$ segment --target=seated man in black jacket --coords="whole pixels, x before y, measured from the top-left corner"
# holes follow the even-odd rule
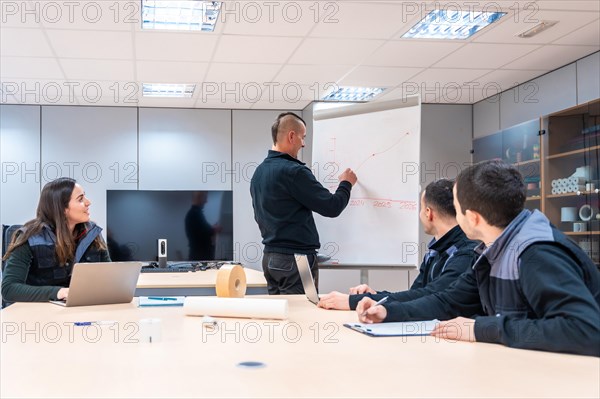
[[[468,239],[456,222],[456,213],[453,202],[453,181],[442,179],[428,185],[421,195],[420,211],[419,217],[425,233],[435,236],[428,245],[428,250],[420,267],[420,272],[409,290],[405,291],[392,293],[385,291],[376,292],[364,284],[350,289],[350,295],[335,291],[322,296],[318,305],[323,308],[344,310],[355,309],[359,301],[366,296],[375,300],[379,300],[387,296],[391,299],[403,302],[413,300],[445,289],[452,283],[476,261],[476,255],[473,251],[478,242]]]
[[[481,254],[471,270],[463,275],[447,290],[408,302],[390,302],[375,307],[372,298],[365,298],[356,306],[360,320],[366,323],[433,319],[450,320],[439,324],[431,335],[454,340],[500,343],[511,347],[600,356],[600,273],[593,262],[579,247],[553,226],[540,211],[524,210],[525,189],[522,177],[517,169],[500,161],[487,161],[472,166],[461,172],[454,187],[454,198],[458,222],[469,238],[482,240],[476,251]]]

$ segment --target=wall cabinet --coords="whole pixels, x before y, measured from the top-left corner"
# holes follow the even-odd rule
[[[542,129],[547,133],[542,136],[542,145],[544,149],[543,170],[543,179],[546,183],[544,190],[544,212],[552,222],[577,243],[596,263],[600,264],[600,199],[599,194],[600,180],[600,101],[597,100],[542,118]]]
[[[600,99],[591,102],[514,126],[491,135],[474,140],[473,145],[473,161],[478,162],[489,159],[501,159],[516,166],[523,175],[527,189],[526,209],[538,209],[544,213],[554,225],[562,231],[581,247],[596,264],[600,265]]]

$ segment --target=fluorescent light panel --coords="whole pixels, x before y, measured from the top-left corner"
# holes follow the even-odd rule
[[[329,94],[325,95],[321,100],[328,101],[369,101],[381,93],[386,89],[382,88],[373,88],[351,87],[340,87],[335,90]]]
[[[191,84],[171,84],[143,83],[143,97],[158,97],[181,98],[191,98],[193,95],[195,89],[195,85]]]
[[[215,27],[221,7],[221,2],[215,1],[162,1],[142,0],[142,29],[171,30],[198,31],[204,31],[213,32]]]
[[[437,39],[455,39],[464,40],[470,37],[485,27],[495,22],[508,13],[504,12],[484,12],[476,11],[472,12],[447,9],[437,9],[432,11],[401,37],[406,38]]]

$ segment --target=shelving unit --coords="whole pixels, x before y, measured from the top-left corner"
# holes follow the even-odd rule
[[[544,150],[543,165],[544,172],[542,178],[546,183],[543,195],[544,199],[544,212],[553,224],[574,240],[592,259],[596,264],[600,265],[600,219],[596,219],[600,205],[600,196],[599,192],[600,183],[600,100],[592,102],[546,116],[541,120],[542,130],[547,132],[542,137],[542,146]],[[552,191],[552,182],[561,179],[567,178],[573,174],[577,176],[581,184],[575,192],[557,193]],[[584,205],[590,206],[593,210],[590,220],[582,220],[577,211],[574,219],[561,220],[561,209],[565,207],[574,207],[579,210]],[[586,231],[575,231],[583,226]],[[594,189],[590,189],[590,184],[594,185]]]
[[[600,268],[600,220],[594,217],[600,210],[600,99],[514,126],[491,135],[473,141],[473,161],[478,162],[489,159],[501,159],[516,166],[523,175],[528,188],[525,206],[530,210],[538,209],[548,217],[550,221],[581,247],[594,261]],[[581,220],[577,212],[575,220],[561,221],[561,209],[565,207],[574,207],[579,211],[584,204],[593,207],[594,214],[591,220]],[[553,193],[553,180],[570,178],[574,174],[580,176],[577,182],[568,184],[563,181],[559,191],[556,187]],[[582,222],[586,231],[573,231],[582,227]],[[593,184],[595,189],[591,189],[586,184]]]

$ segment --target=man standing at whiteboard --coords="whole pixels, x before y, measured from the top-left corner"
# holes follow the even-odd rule
[[[318,287],[318,266],[316,260],[316,253],[320,246],[319,237],[313,217],[312,212],[316,212],[325,217],[338,217],[348,204],[352,187],[358,180],[352,169],[346,169],[339,177],[339,185],[333,194],[319,183],[309,168],[298,159],[298,153],[304,146],[306,135],[306,124],[302,118],[290,111],[279,115],[271,127],[273,146],[267,157],[257,168],[251,180],[250,189],[255,217],[262,235],[264,247],[262,266],[267,281],[269,294],[302,294],[304,291],[293,254],[307,254],[315,282]]]

